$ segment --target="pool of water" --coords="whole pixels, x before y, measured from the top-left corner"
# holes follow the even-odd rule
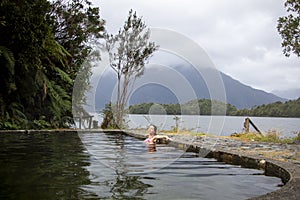
[[[78,134],[67,133],[41,134],[0,134],[0,199],[132,199],[245,199],[261,195],[278,189],[282,183],[279,178],[263,176],[263,171],[243,168],[218,162],[214,159],[201,158],[195,153],[187,152],[164,145],[159,145],[150,148],[140,140],[122,134],[90,133]]]

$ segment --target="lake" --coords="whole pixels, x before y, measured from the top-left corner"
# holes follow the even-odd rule
[[[178,115],[179,119],[178,121],[180,130],[184,129],[199,132],[209,133],[217,135],[225,135],[227,136],[233,133],[239,133],[243,132],[243,124],[246,117],[234,116],[210,116]],[[287,137],[292,137],[296,136],[294,132],[300,131],[300,118],[286,118],[264,117],[249,117],[253,122],[262,132],[266,132],[271,130],[275,130],[283,134],[281,135]],[[146,128],[150,123],[154,124],[158,126],[158,130],[171,130],[175,125],[174,115],[134,115],[130,114],[127,118],[129,129]],[[93,114],[98,121],[100,126],[102,121],[102,117],[98,114]],[[249,130],[254,130],[251,126]]]
[[[157,145],[153,150],[142,141],[122,134],[109,134],[100,132],[98,133],[82,133],[78,134],[70,133],[24,133],[0,134],[0,199],[10,200],[15,199],[25,200],[38,199],[56,200],[71,199],[76,200],[89,199],[193,199],[238,200],[258,196],[279,189],[282,183],[280,178],[264,176],[262,170],[248,169],[219,162],[214,159],[203,158],[192,152],[185,152],[177,148],[164,145]]]

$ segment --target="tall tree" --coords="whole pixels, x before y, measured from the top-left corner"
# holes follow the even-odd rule
[[[95,32],[90,31],[89,35],[80,40],[82,42],[73,42],[75,36],[82,37],[75,32],[73,38],[66,38],[64,43],[56,37],[61,33],[56,27],[60,24],[65,23],[64,19],[58,19],[53,13],[58,11],[54,9],[55,2],[44,0],[25,0],[21,3],[17,0],[1,0],[0,5],[0,82],[1,86],[0,95],[0,129],[16,129],[60,127],[66,126],[65,119],[71,118],[71,97],[73,84],[73,80],[79,68],[76,64],[79,59],[83,60],[87,55],[89,47],[88,42],[91,37],[97,37]],[[87,10],[81,13],[85,21],[79,25],[83,30],[95,28],[95,24],[90,22],[95,20],[97,25],[102,24],[97,16],[89,18],[87,12],[91,12],[96,16],[96,10],[92,11]],[[72,30],[72,26],[78,26],[77,21],[60,25],[66,30]],[[86,51],[74,53],[70,49],[81,49],[82,47]],[[83,7],[82,1],[77,1],[76,6]],[[60,4],[62,11],[66,8],[64,4]],[[69,15],[73,16],[74,12],[69,11]],[[67,45],[72,43],[72,48]]]
[[[130,9],[129,15],[123,27],[119,31],[117,35],[107,34],[105,35],[106,43],[106,48],[109,54],[110,63],[110,67],[114,70],[117,76],[117,99],[115,103],[114,116],[115,114],[115,120],[118,126],[121,128],[123,124],[123,119],[125,107],[133,85],[136,78],[142,75],[144,71],[144,67],[146,62],[155,51],[157,50],[158,46],[153,42],[149,42],[150,31],[140,17],[136,16],[138,15]]]
[[[65,86],[73,84],[64,69],[67,65],[67,58],[69,55],[62,46],[55,41],[51,26],[52,21],[46,16],[50,9],[50,2],[43,0],[22,1],[22,5],[16,1],[9,1],[5,0],[1,2],[0,7],[5,23],[1,28],[0,33],[1,40],[0,46],[7,48],[6,52],[11,51],[12,57],[16,62],[9,62],[10,58],[3,53],[2,62],[8,61],[3,65],[8,67],[1,67],[1,82],[8,86],[5,90],[1,90],[2,105],[1,110],[1,128],[27,128],[34,127],[34,120],[40,120],[41,116],[54,126],[60,126],[62,117],[70,107],[70,98],[67,94]]]
[[[104,20],[101,19],[99,13],[100,11],[98,7],[92,7],[91,1],[85,0],[57,0],[52,3],[52,10],[50,14],[54,21],[53,31],[54,31],[56,41],[64,47],[71,55],[70,62],[70,67],[67,72],[74,81],[77,76],[81,76],[76,79],[76,84],[81,87],[75,87],[77,90],[73,98],[73,105],[78,108],[72,110],[80,112],[83,111],[82,105],[86,103],[85,91],[89,89],[89,78],[91,75],[91,67],[90,62],[96,59],[99,59],[99,54],[93,50],[93,47],[97,45],[98,39],[103,37],[104,29]]]
[[[299,58],[300,54],[300,0],[286,0],[285,4],[283,5],[286,7],[287,11],[289,14],[285,16],[279,18],[278,21],[277,29],[281,36],[283,40],[281,44],[283,48],[283,52],[285,56],[289,57],[291,53],[292,53],[296,54]]]

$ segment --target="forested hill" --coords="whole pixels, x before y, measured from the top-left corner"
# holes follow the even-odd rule
[[[235,106],[218,101],[212,101],[208,99],[193,100],[181,105],[179,104],[163,104],[145,103],[133,105],[129,107],[130,114],[160,114],[179,115],[183,114],[188,115],[225,115],[223,114],[234,116],[252,116],[275,117],[300,117],[300,98],[296,100],[291,100],[283,103],[279,102],[258,106],[251,109],[237,109]]]
[[[254,116],[283,117],[300,117],[300,98],[296,99],[298,100],[290,100],[283,103],[278,101],[274,103],[263,105],[258,106],[251,109],[242,109],[235,112],[234,115],[243,116]]]

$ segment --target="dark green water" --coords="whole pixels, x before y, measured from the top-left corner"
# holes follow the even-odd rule
[[[61,199],[80,199],[84,198],[90,194],[79,187],[90,183],[89,177],[89,172],[84,168],[90,164],[88,153],[84,153],[84,148],[79,137],[73,134],[15,134],[1,134],[0,159],[0,199]]]
[[[185,153],[175,148],[161,145],[157,147],[153,153],[142,141],[123,135],[115,135],[100,133],[89,133],[80,135],[68,133],[57,133],[53,134],[0,134],[0,199],[111,199],[244,199],[264,194],[279,188],[280,178],[262,176],[262,171],[242,168],[217,162],[216,160],[197,157],[195,153]]]

